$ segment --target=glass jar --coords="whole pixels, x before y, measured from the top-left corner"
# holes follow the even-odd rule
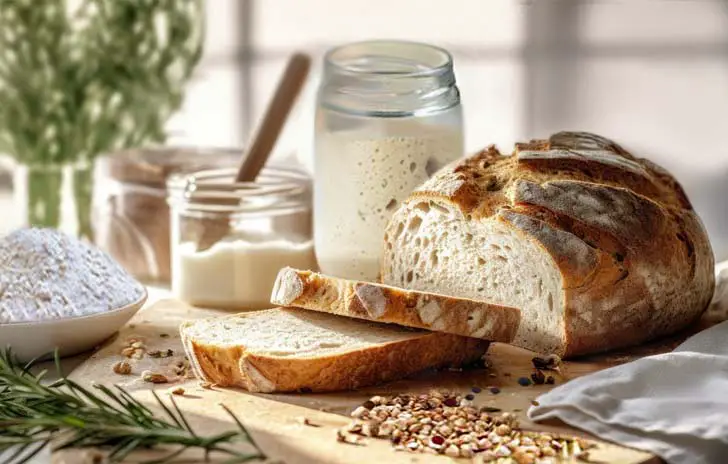
[[[311,199],[310,179],[302,170],[279,166],[264,167],[256,182],[234,182],[237,169],[206,170],[186,176],[173,175],[168,182],[171,224],[172,264],[172,290],[177,298],[196,306],[237,310],[269,308],[272,289],[279,270],[287,266],[303,269],[318,270],[315,257],[312,236]]]
[[[318,95],[315,142],[314,225],[317,258],[323,272],[345,278],[373,281],[379,278],[379,264],[386,224],[400,203],[417,187],[443,166],[464,155],[462,112],[450,54],[441,48],[419,43],[391,41],[373,41],[346,45],[329,51],[325,56],[324,73]]]
[[[167,180],[171,175],[195,172],[201,170],[236,166],[240,158],[240,150],[168,146],[153,148],[122,150],[98,158],[94,174],[93,225],[95,245],[111,255],[131,274],[140,281],[167,286],[170,282],[170,215],[167,200]]]
[[[15,214],[19,215],[21,226],[45,227],[58,229],[70,235],[91,241],[93,235],[91,220],[92,164],[84,162],[70,162],[68,163],[29,164],[17,164],[13,170],[13,193]]]

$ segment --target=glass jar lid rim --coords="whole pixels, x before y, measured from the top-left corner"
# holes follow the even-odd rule
[[[270,195],[285,196],[296,196],[307,192],[310,184],[310,178],[306,172],[301,169],[276,165],[270,165],[263,168],[257,179],[252,182],[240,182],[234,181],[238,168],[228,168],[208,169],[190,173],[172,175],[167,182],[170,195],[199,195],[214,196],[222,198],[236,198],[257,197]]]
[[[403,40],[367,40],[340,45],[329,50],[325,53],[324,60],[326,66],[333,68],[337,73],[361,76],[365,75],[410,78],[434,76],[451,72],[453,60],[452,55],[446,49],[427,43]],[[387,47],[405,47],[422,51],[428,51],[438,55],[438,62],[433,64],[420,62],[424,67],[415,70],[397,71],[379,71],[352,66],[336,60],[336,55],[359,49],[364,50],[368,47],[381,50]]]

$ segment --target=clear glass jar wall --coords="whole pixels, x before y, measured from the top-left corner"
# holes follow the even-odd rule
[[[237,166],[240,158],[240,150],[194,147],[167,146],[119,151],[97,158],[94,175],[93,212],[92,219],[95,245],[110,254],[129,272],[139,280],[156,285],[169,285],[171,273],[170,244],[170,216],[167,201],[167,180],[171,175],[197,172],[203,170]]]
[[[451,55],[439,48],[419,43],[388,41],[353,43],[332,50],[325,56],[324,73],[318,96],[315,143],[314,224],[317,258],[323,272],[341,277],[373,281],[378,279],[380,254],[382,250],[384,230],[391,215],[408,194],[442,167],[464,154],[462,119],[459,93],[455,80]]]
[[[317,270],[312,238],[310,181],[304,172],[295,169],[271,166],[264,168],[255,183],[238,183],[234,181],[236,169],[203,171],[189,176],[173,176],[168,183],[171,224],[172,264],[172,289],[175,296],[193,305],[236,310],[269,308],[273,284],[279,270],[287,266],[303,269]]]

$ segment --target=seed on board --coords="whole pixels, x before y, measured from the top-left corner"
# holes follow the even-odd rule
[[[535,385],[541,385],[545,383],[545,376],[542,371],[538,370],[537,371],[531,374],[531,379]]]
[[[502,411],[500,408],[488,406],[484,406],[480,408],[481,413],[482,412],[489,413],[497,412],[501,412]]]
[[[456,398],[452,397],[448,397],[450,398],[446,398],[444,402],[444,405],[450,407],[454,407],[458,406],[458,402]]]
[[[160,333],[159,336],[161,338],[169,338],[169,334],[165,333]]]
[[[474,453],[472,448],[472,444],[467,443],[460,445],[460,456],[463,457],[472,457]]]
[[[500,445],[495,451],[496,456],[499,457],[507,457],[511,455],[512,454],[510,449],[506,446],[504,445]]]
[[[445,438],[439,435],[435,435],[431,437],[430,442],[430,446],[437,449],[441,448],[444,444],[445,442]]]
[[[127,347],[123,349],[122,349],[120,353],[124,356],[128,358],[131,358],[135,353],[136,351],[137,350],[131,347]]]
[[[490,387],[489,390],[492,394],[499,394],[501,390],[500,389],[500,388],[493,386],[494,387]]]
[[[360,436],[355,435],[351,435],[346,433],[341,430],[337,430],[337,441],[340,442],[350,444],[357,446],[363,446],[362,440]]]
[[[496,432],[499,436],[503,436],[507,435],[511,432],[511,428],[507,425],[504,424],[497,426],[495,430]]]
[[[524,386],[530,386],[531,384],[531,380],[525,377],[520,377],[518,380],[519,385]]]
[[[494,451],[491,450],[487,450],[483,452],[478,454],[479,459],[483,462],[485,463],[494,461],[498,459],[498,457]]]
[[[445,451],[445,455],[452,457],[459,457],[460,453],[459,449],[456,445],[452,444],[446,448]]]
[[[483,450],[487,450],[491,448],[492,448],[493,444],[486,438],[480,438],[477,443],[478,449]]]
[[[113,372],[120,375],[128,375],[131,373],[132,369],[131,365],[128,362],[124,361],[120,361],[116,363],[115,363],[112,368]]]
[[[359,406],[351,413],[351,417],[356,418],[361,418],[368,415],[370,410],[363,406]]]
[[[472,394],[467,394],[465,397],[466,400],[470,401],[474,400],[475,396]]]
[[[536,357],[532,358],[532,363],[535,369],[551,370],[555,370],[561,365],[561,359],[558,355],[552,354],[545,357]]]
[[[301,417],[297,420],[303,425],[313,427],[317,427],[315,428],[321,427],[321,425],[311,422],[310,419],[309,419],[305,417]]]
[[[518,464],[535,464],[537,458],[532,454],[528,452],[518,449],[512,454],[512,459]]]
[[[174,356],[174,352],[171,348],[166,350],[153,350],[148,352],[147,355],[152,358],[165,358]]]
[[[483,390],[479,387],[475,386],[471,389],[472,392],[477,394],[481,392]]]
[[[148,371],[143,371],[141,378],[146,382],[157,384],[168,383],[167,377],[161,374]]]
[[[178,387],[171,391],[172,394],[175,395],[181,396],[185,394],[185,389],[180,387]]]
[[[375,437],[379,435],[379,421],[367,421],[362,424],[362,434],[369,437]]]
[[[539,406],[541,404],[536,400],[532,400],[531,403],[531,405],[535,406]]]

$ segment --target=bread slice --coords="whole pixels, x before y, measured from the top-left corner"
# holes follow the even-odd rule
[[[271,303],[283,306],[290,306],[380,322],[384,322],[507,343],[513,341],[519,326],[521,314],[520,309],[473,300],[407,290],[379,284],[341,279],[307,271],[284,268],[279,273],[273,289]]]
[[[476,361],[487,352],[488,342],[449,334],[421,331],[309,311],[276,308],[221,317],[185,322],[180,327],[182,343],[195,373],[200,379],[222,386],[241,387],[253,392],[330,391],[353,389],[400,378],[424,369],[463,364]]]

